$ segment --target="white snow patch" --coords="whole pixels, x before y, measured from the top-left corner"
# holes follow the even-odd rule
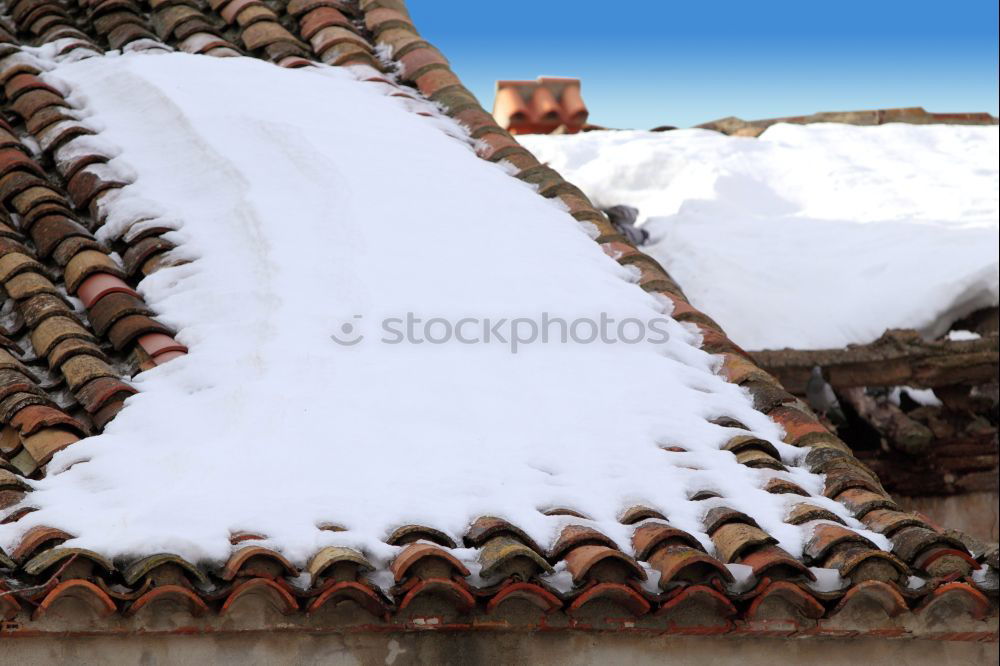
[[[811,588],[819,593],[832,592],[842,589],[847,586],[848,582],[840,576],[840,572],[836,569],[816,567],[809,567],[810,570],[817,579],[806,584]]]
[[[734,577],[734,581],[729,587],[730,592],[734,594],[739,594],[752,588],[756,583],[756,579],[753,574],[753,567],[746,565],[734,563],[726,563],[726,567]]]
[[[793,554],[801,553],[803,529],[783,522],[787,499],[761,490],[767,477],[719,449],[733,433],[707,419],[729,415],[777,446],[791,466],[801,452],[780,442],[780,428],[754,409],[743,391],[712,373],[718,360],[691,345],[695,337],[671,319],[667,344],[526,345],[515,356],[503,345],[388,345],[377,342],[384,316],[499,317],[660,317],[661,303],[628,282],[628,272],[602,254],[573,218],[473,153],[462,129],[441,130],[442,119],[414,114],[382,84],[360,82],[348,70],[320,67],[289,71],[253,59],[216,59],[177,53],[94,58],[58,67],[46,78],[63,80],[116,154],[109,168],[136,176],[105,208],[109,239],[127,233],[129,225],[168,220],[188,265],[160,270],[139,285],[146,299],[190,350],[190,355],[137,376],[138,393],[102,435],[83,440],[56,455],[29,500],[38,510],[0,528],[0,545],[9,549],[32,525],[51,524],[78,536],[66,544],[114,555],[172,551],[193,560],[227,558],[233,531],[257,531],[298,564],[327,544],[360,548],[382,564],[396,551],[382,541],[393,528],[406,523],[430,524],[459,539],[475,516],[499,515],[516,523],[545,546],[569,519],[542,515],[540,508],[567,505],[594,518],[590,523],[628,549],[631,529],[616,520],[622,510],[640,502],[657,508],[712,547],[699,522],[707,504],[687,501],[688,493],[710,486],[747,513]],[[330,338],[354,321],[368,337],[355,347],[338,346]],[[797,482],[819,489],[821,479],[795,468]],[[682,458],[661,449],[677,443],[691,451]],[[346,532],[320,530],[323,522],[339,523]]]
[[[518,137],[525,146],[604,206],[627,204],[638,208],[652,239],[647,249],[678,280],[693,303],[716,319],[736,342],[747,349],[830,348],[874,341],[888,328],[916,328],[930,337],[942,336],[953,321],[977,309],[996,305],[1000,299],[1000,264],[997,240],[1000,199],[1000,130],[996,127],[893,124],[867,128],[840,124],[797,125],[773,125],[759,139],[728,137],[712,131],[695,129],[666,132],[604,131],[574,135]]]
[[[897,406],[901,405],[901,395],[905,391],[910,398],[918,404],[924,406],[939,407],[943,404],[931,388],[923,389],[906,386],[898,386],[890,388],[888,396],[890,402]]]
[[[981,335],[975,332],[966,330],[950,330],[947,335],[947,339],[951,341],[969,341],[981,339]]]
[[[553,571],[547,574],[543,574],[540,578],[557,591],[563,594],[571,592],[574,588],[572,575],[569,571],[565,560],[559,560],[553,567]]]

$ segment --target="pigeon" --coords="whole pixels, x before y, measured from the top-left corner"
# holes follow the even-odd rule
[[[816,364],[811,371],[810,377],[806,385],[806,398],[809,405],[814,411],[826,417],[834,424],[844,423],[846,419],[836,396],[831,386],[824,378],[822,368]]]
[[[639,214],[638,208],[624,205],[617,205],[603,210],[614,227],[631,243],[636,246],[640,246],[648,240],[649,234],[645,229],[634,226]]]

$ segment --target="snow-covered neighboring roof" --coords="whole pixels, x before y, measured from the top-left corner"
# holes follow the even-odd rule
[[[658,264],[622,240],[586,197],[501,131],[414,28],[400,2],[291,2],[279,8],[300,34],[287,32],[274,9],[254,2],[159,2],[152,14],[127,0],[90,4],[79,27],[53,0],[8,3],[14,26],[0,37],[0,69],[10,125],[0,126],[0,196],[9,215],[0,252],[8,353],[0,358],[2,493],[0,613],[41,621],[73,595],[127,623],[161,603],[180,604],[209,623],[261,595],[295,617],[352,601],[367,627],[381,623],[465,626],[486,615],[500,623],[509,604],[523,603],[568,628],[589,612],[618,627],[622,613],[666,630],[704,603],[717,630],[752,630],[771,605],[787,603],[803,629],[844,622],[838,611],[874,599],[894,618],[905,610],[959,603],[978,619],[991,608],[966,546],[918,517],[903,513],[851,452],[687,300]],[[669,334],[630,343],[510,344],[515,332],[495,323],[546,317],[587,323],[603,316]],[[378,341],[389,319],[410,314],[451,322],[492,320],[503,342],[395,344]],[[930,633],[924,615],[907,613],[895,622],[903,633]],[[240,52],[234,41],[272,64],[231,56]]]
[[[663,264],[696,306],[712,314],[736,342],[747,349],[827,349],[874,342],[888,329],[915,329],[934,339],[944,334],[951,324],[974,311],[1000,304],[1000,251],[995,240],[1000,229],[1000,129],[996,126],[886,124],[872,127],[829,123],[808,125],[776,124],[757,138],[733,137],[700,128],[666,132],[598,131],[572,136],[526,136],[522,142],[545,162],[572,180],[601,206],[625,204],[637,207],[650,239],[644,250]]]

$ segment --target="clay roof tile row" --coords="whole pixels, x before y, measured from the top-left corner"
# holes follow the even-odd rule
[[[122,351],[143,335],[171,333],[153,319],[133,288],[124,281],[126,273],[89,231],[90,223],[76,211],[87,210],[103,195],[126,184],[107,166],[108,156],[86,151],[70,160],[59,159],[63,149],[94,132],[76,122],[71,106],[59,91],[40,80],[40,71],[23,58],[6,58],[1,65],[5,104],[42,149],[37,159],[6,122],[0,128],[0,200],[8,211],[17,215],[17,224],[3,217],[6,241],[0,249],[0,284],[14,304],[15,319],[29,349],[16,344],[12,351],[20,356],[29,351],[59,383],[63,383],[80,411],[77,419],[69,415],[53,396],[36,384],[25,384],[13,376],[2,378],[4,398],[0,406],[5,422],[5,462],[25,476],[40,474],[52,454],[105,425],[134,389],[126,383],[101,346],[103,338]],[[90,6],[91,15],[100,17],[93,25],[110,33],[125,24],[141,26],[144,20],[137,6],[128,2],[102,3]],[[34,3],[32,12],[13,12],[14,21],[30,21],[24,27],[32,33],[30,19],[38,13],[70,20],[66,12],[46,10],[53,3]],[[70,294],[76,293],[90,312],[81,316],[60,292],[60,282]],[[76,47],[96,53],[99,49],[82,34]],[[39,160],[54,159],[58,170],[53,178]],[[177,344],[152,346],[152,350],[173,352],[184,349]],[[124,9],[132,11],[132,19],[124,20]],[[123,301],[120,295],[126,294],[133,300]],[[65,189],[52,183],[65,182]]]

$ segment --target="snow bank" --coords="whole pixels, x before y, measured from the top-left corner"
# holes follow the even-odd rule
[[[665,132],[595,132],[572,136],[519,136],[526,146],[603,205],[626,204],[638,207],[652,237],[648,249],[680,283],[693,303],[716,319],[736,342],[749,349],[832,348],[875,340],[888,328],[915,328],[931,336],[941,335],[953,321],[976,309],[997,304],[1000,297],[997,236],[1000,187],[998,127],[886,125],[868,128],[837,124],[796,125],[773,125],[758,139],[730,137],[698,129]]]
[[[352,545],[382,559],[394,552],[381,541],[394,528],[410,522],[432,525],[460,538],[473,517],[498,514],[516,522],[542,543],[550,543],[567,518],[545,516],[538,510],[566,505],[593,517],[594,524],[628,548],[629,530],[616,521],[622,510],[640,502],[659,508],[678,526],[699,534],[702,513],[722,501],[750,513],[792,553],[800,552],[805,529],[782,522],[791,495],[772,495],[760,489],[775,474],[817,492],[822,480],[798,467],[784,473],[746,468],[719,447],[735,433],[706,420],[730,414],[776,445],[790,465],[800,452],[780,442],[778,427],[754,409],[744,391],[713,374],[715,359],[696,348],[692,332],[670,319],[668,343],[525,345],[515,355],[505,345],[382,345],[372,325],[386,316],[503,317],[660,317],[660,302],[630,283],[631,274],[603,255],[573,218],[498,167],[476,158],[460,128],[425,103],[389,95],[392,85],[359,81],[344,69],[284,70],[256,60],[175,55],[96,58],[55,68],[47,80],[68,90],[104,140],[121,150],[111,166],[134,172],[136,180],[111,205],[106,236],[131,217],[153,214],[173,220],[177,254],[194,262],[161,270],[142,282],[140,291],[190,348],[190,355],[136,377],[140,391],[103,433],[59,452],[29,498],[40,509],[0,529],[0,544],[8,548],[31,525],[51,524],[79,536],[68,544],[117,555],[174,551],[192,559],[227,557],[231,531],[257,531],[298,563],[326,544]],[[716,489],[725,499],[691,503],[687,496],[703,487]],[[347,333],[367,335],[356,346],[339,346],[330,337]],[[846,518],[844,506],[816,497],[816,501]],[[344,533],[317,529],[326,521],[342,525]],[[660,448],[677,444],[690,453],[669,453]]]

